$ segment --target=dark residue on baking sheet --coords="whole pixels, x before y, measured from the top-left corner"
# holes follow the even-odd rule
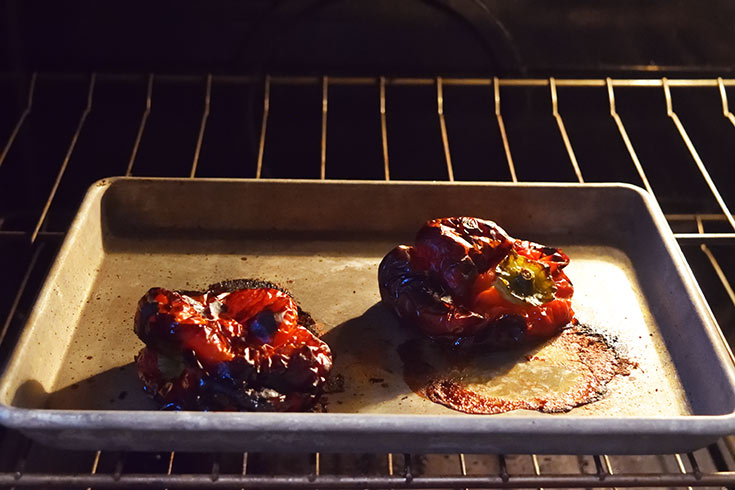
[[[413,391],[434,402],[462,412],[478,414],[492,414],[521,409],[536,410],[549,413],[566,412],[578,406],[600,400],[607,392],[607,385],[616,375],[626,376],[638,365],[623,355],[624,349],[615,339],[586,325],[576,325],[543,342],[521,348],[500,352],[472,352],[451,350],[424,337],[409,340],[397,348],[404,363],[404,379]]]
[[[324,393],[341,393],[345,391],[345,386],[344,376],[338,373],[332,375],[328,377],[324,385],[323,390]]]

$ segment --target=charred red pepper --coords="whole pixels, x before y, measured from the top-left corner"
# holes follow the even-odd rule
[[[136,357],[139,376],[147,392],[165,408],[192,410],[298,411],[310,408],[316,401],[332,365],[332,356],[329,347],[308,329],[315,324],[310,316],[301,309],[288,292],[268,282],[249,280],[238,280],[213,285],[205,292],[172,291],[161,288],[151,288],[140,300],[135,318],[135,332],[146,345]]]
[[[512,238],[494,222],[470,217],[454,217],[429,221],[418,232],[414,246],[400,245],[386,255],[379,266],[379,282],[382,301],[393,310],[402,322],[415,326],[429,336],[447,339],[459,344],[470,344],[487,348],[506,348],[528,339],[550,337],[575,319],[571,304],[573,288],[563,269],[569,262],[568,256],[558,249]]]

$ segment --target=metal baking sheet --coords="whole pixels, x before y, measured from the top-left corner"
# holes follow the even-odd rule
[[[660,210],[651,198],[634,186],[611,184],[592,185],[204,180],[119,178],[102,181],[91,187],[42,290],[22,336],[0,380],[0,422],[47,444],[76,448],[172,450],[256,450],[591,453],[643,453],[684,451],[699,447],[735,430],[735,378],[728,350]],[[399,243],[411,243],[416,230],[426,219],[454,215],[471,215],[495,220],[514,236],[562,247],[572,259],[567,271],[575,284],[574,305],[578,318],[616,335],[638,367],[630,376],[614,378],[604,399],[559,415],[522,411],[490,416],[460,414],[416,395],[405,384],[396,347],[411,335],[379,304],[377,265],[386,252]],[[320,324],[335,355],[334,373],[344,376],[345,391],[328,395],[328,412],[291,414],[162,412],[143,395],[132,359],[142,345],[131,329],[137,300],[151,286],[192,290],[220,280],[243,277],[267,278],[287,287]]]

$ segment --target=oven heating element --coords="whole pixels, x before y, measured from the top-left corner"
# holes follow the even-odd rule
[[[735,269],[725,257],[735,252],[735,219],[726,202],[733,182],[717,178],[706,164],[676,107],[693,90],[708,90],[720,98],[721,110],[710,115],[735,123],[728,101],[728,88],[735,86],[735,79],[552,79],[336,77],[261,77],[152,75],[144,76],[104,74],[70,75],[34,74],[24,79],[27,96],[19,111],[0,107],[0,112],[16,117],[0,151],[0,179],[16,176],[8,167],[21,167],[23,146],[45,144],[42,130],[28,131],[36,113],[35,98],[40,84],[86,83],[85,95],[72,120],[74,127],[60,161],[44,162],[50,185],[38,201],[38,213],[24,220],[0,215],[0,247],[25,259],[17,277],[3,281],[9,299],[1,312],[6,313],[0,334],[0,354],[6,359],[69,225],[60,209],[78,204],[83,195],[63,188],[84,189],[98,178],[114,174],[138,175],[138,159],[151,136],[147,130],[156,112],[156,101],[162,86],[204,87],[189,168],[172,172],[163,167],[146,168],[145,175],[202,177],[210,176],[202,161],[218,87],[259,87],[258,127],[253,138],[253,169],[217,176],[262,178],[278,161],[268,161],[268,136],[283,115],[272,110],[276,87],[310,87],[321,92],[321,130],[307,129],[319,137],[318,171],[313,178],[328,179],[331,167],[347,163],[327,158],[334,137],[330,131],[330,88],[362,87],[375,93],[375,123],[376,171],[385,180],[397,179],[390,150],[402,136],[391,128],[391,89],[429,89],[437,132],[429,136],[440,140],[442,166],[432,177],[451,181],[466,179],[453,160],[452,115],[444,110],[453,103],[448,90],[486,89],[487,100],[476,100],[496,127],[508,173],[482,179],[522,181],[521,161],[514,155],[514,115],[503,102],[508,89],[545,90],[551,111],[536,116],[555,126],[575,182],[587,183],[588,164],[575,149],[575,132],[567,121],[577,108],[564,105],[577,91],[595,89],[607,97],[606,113],[628,158],[618,163],[635,172],[636,183],[660,199],[658,184],[649,174],[650,166],[637,150],[638,142],[621,110],[619,91],[644,90],[663,99],[660,108],[685,147],[688,161],[705,187],[710,205],[685,211],[659,199],[672,228],[725,333],[734,327],[735,295],[731,286]],[[717,487],[735,486],[735,445],[726,437],[709,447],[687,454],[635,456],[587,455],[583,456],[386,454],[213,454],[67,451],[43,447],[12,431],[4,431],[0,439],[0,487],[156,488],[534,488]],[[110,123],[112,116],[97,108],[95,94],[101,84],[126,84],[143,88],[136,128],[126,128],[131,136],[123,167],[72,172],[79,147],[95,143],[84,139],[92,124]],[[6,188],[24,184],[5,181]],[[686,202],[699,203],[701,195]]]

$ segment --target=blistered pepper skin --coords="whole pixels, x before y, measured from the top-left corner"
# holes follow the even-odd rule
[[[136,357],[139,376],[147,393],[165,408],[188,410],[299,411],[310,409],[319,397],[332,365],[330,348],[306,327],[313,326],[313,320],[301,310],[289,294],[272,284],[258,281],[242,280],[213,285],[206,292],[186,292],[152,288],[140,300],[135,318],[134,331],[146,345]]]
[[[417,328],[429,336],[462,345],[469,344],[489,349],[504,349],[530,339],[549,337],[575,319],[571,308],[572,284],[562,270],[570,260],[561,250],[512,238],[494,222],[470,217],[453,217],[428,221],[418,232],[413,246],[400,245],[386,255],[379,266],[378,278],[382,302],[394,312],[402,323]],[[522,288],[516,283],[498,283],[498,274],[506,275],[501,263],[524,263],[532,265],[539,276],[524,286],[531,287],[546,283],[550,290],[536,296],[544,298],[543,304],[532,304],[530,295],[526,302],[512,297],[510,287]],[[508,257],[521,257],[509,262]],[[531,276],[530,271],[520,271]]]

